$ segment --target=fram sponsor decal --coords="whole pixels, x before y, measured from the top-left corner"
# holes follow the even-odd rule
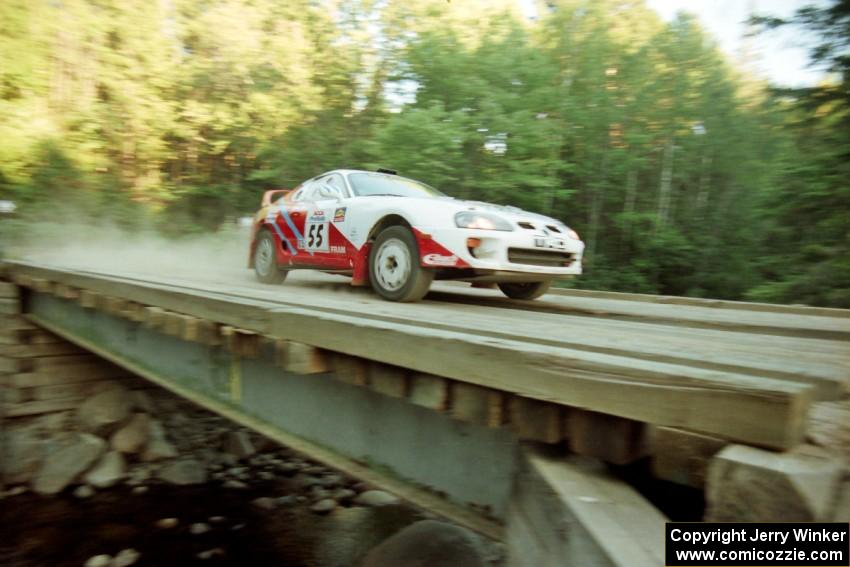
[[[433,253],[423,256],[423,262],[427,264],[439,266],[455,266],[459,259],[456,255],[444,255]]]
[[[345,246],[331,245],[330,248],[330,253],[335,254],[345,254],[346,252]]]
[[[346,207],[336,208],[334,215],[333,222],[342,222],[345,220],[346,212]]]

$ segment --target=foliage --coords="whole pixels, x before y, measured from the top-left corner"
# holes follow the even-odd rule
[[[295,0],[7,0],[0,4],[0,195],[32,211],[57,198],[96,217],[110,216],[133,226],[153,222],[172,234],[208,231],[254,209],[262,189],[291,186],[322,171],[339,167],[392,167],[459,197],[507,203],[561,218],[581,233],[586,243],[586,274],[571,285],[626,291],[850,306],[850,199],[847,25],[850,2],[838,0],[826,7],[804,9],[788,21],[756,17],[755,24],[805,26],[820,35],[813,56],[837,73],[837,83],[799,91],[775,90],[730,65],[692,17],[684,14],[665,24],[640,0],[561,0],[538,3],[536,20],[524,18],[516,1]]]

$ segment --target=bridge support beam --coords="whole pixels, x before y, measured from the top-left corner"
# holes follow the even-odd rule
[[[507,543],[510,567],[578,565],[657,565],[662,562],[659,539],[665,518],[634,490],[606,473],[604,465],[595,459],[551,454],[543,444],[520,444],[516,432],[489,419],[461,421],[444,412],[359,385],[326,371],[300,375],[280,367],[280,353],[274,340],[257,340],[250,334],[240,338],[253,348],[228,348],[228,344],[187,340],[179,333],[164,333],[158,326],[99,309],[88,308],[76,301],[33,290],[27,295],[26,312],[32,320],[84,348],[182,396],[326,464],[395,493],[410,502]]]

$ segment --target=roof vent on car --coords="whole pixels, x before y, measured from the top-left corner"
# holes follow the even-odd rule
[[[525,221],[522,221],[517,223],[519,226],[525,229],[532,230],[535,228],[533,224],[529,222]]]
[[[547,225],[546,228],[553,232],[558,233],[562,232],[561,231],[559,228],[553,225]]]
[[[397,171],[392,169],[382,168],[378,168],[376,171],[379,173],[381,173],[393,175],[397,175]]]

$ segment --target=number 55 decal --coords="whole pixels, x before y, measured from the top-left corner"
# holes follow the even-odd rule
[[[305,235],[306,246],[306,250],[328,252],[329,248],[328,235],[328,222],[308,222]]]

